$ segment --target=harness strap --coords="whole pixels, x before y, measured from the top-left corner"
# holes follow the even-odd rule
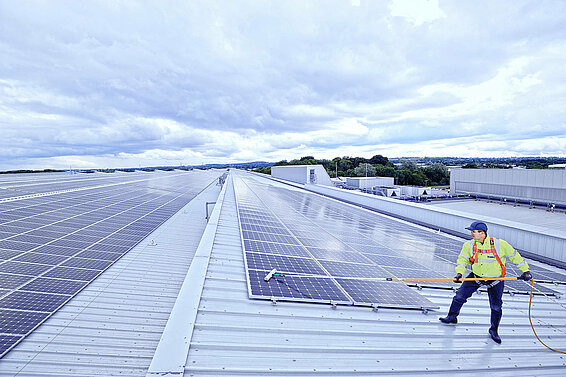
[[[495,257],[502,269],[502,273],[501,277],[505,277],[506,272],[506,268],[505,266],[498,255],[494,242],[493,238],[490,238],[491,252]]]
[[[490,239],[490,251],[494,256],[497,262],[498,262],[502,269],[502,275],[499,277],[505,277],[506,272],[506,268],[505,266],[502,262],[497,252],[498,247],[497,248],[495,244],[494,240],[491,236]],[[478,257],[479,251],[473,239],[470,242],[472,246],[473,252],[472,257],[469,258],[472,268],[474,263],[478,263]],[[499,246],[499,240],[496,240],[498,246]]]

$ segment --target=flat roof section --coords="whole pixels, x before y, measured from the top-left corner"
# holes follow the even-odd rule
[[[514,206],[511,204],[502,204],[479,200],[468,200],[435,201],[427,204],[429,205],[457,211],[472,213],[477,215],[479,220],[484,216],[517,222],[522,224],[543,227],[550,229],[566,232],[566,213],[562,212],[551,212],[538,208],[530,208],[523,206]]]

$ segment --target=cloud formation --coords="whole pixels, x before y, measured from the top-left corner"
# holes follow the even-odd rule
[[[448,2],[435,0],[347,1],[113,1],[0,2],[0,169],[86,167],[114,167],[289,159],[308,154],[321,158],[343,155],[430,156],[501,156],[566,155],[565,97],[566,5],[561,2],[500,1]]]

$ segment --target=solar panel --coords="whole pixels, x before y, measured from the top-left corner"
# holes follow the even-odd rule
[[[6,353],[16,344],[21,340],[23,339],[23,336],[6,335],[0,334],[0,355],[4,355]]]
[[[7,309],[15,309],[33,311],[51,312],[55,310],[68,300],[72,296],[66,295],[50,294],[20,291],[19,290],[11,293],[1,299],[0,300],[0,308]]]
[[[34,277],[20,275],[0,273],[0,288],[5,289],[10,289],[8,290],[14,289],[31,280]]]
[[[284,272],[288,272],[319,275],[326,273],[312,258],[306,258],[290,257],[259,253],[247,252],[245,253],[247,266],[250,269],[269,271],[277,266],[277,270]]]
[[[331,280],[341,288],[351,302],[362,305],[375,304],[382,306],[392,305],[396,307],[416,308],[420,306],[431,309],[434,305],[407,286],[415,286],[441,288],[454,288],[459,286],[450,281],[425,281],[401,283],[381,282],[370,279],[390,276],[398,278],[451,278],[454,273],[454,266],[463,241],[436,234],[384,216],[359,209],[307,193],[260,183],[256,179],[251,185],[248,178],[239,176],[234,182],[247,269],[249,274],[252,270],[268,272],[274,268],[284,273],[283,268],[293,270],[289,263],[294,263],[299,259],[311,259],[313,264],[323,268],[324,272],[315,274],[337,277],[354,277],[358,279]],[[265,260],[260,264],[249,265],[249,254],[255,252],[304,257],[285,260]],[[269,298],[283,293],[278,291],[268,294],[269,281],[261,289],[261,298]],[[278,238],[278,234],[299,240],[287,254],[286,239]],[[509,292],[527,292],[523,283],[509,284]],[[250,287],[250,298],[258,297]],[[296,274],[310,275],[299,268]],[[278,277],[279,281],[292,278],[292,276]],[[289,298],[298,299],[294,292]],[[388,284],[396,288],[387,290]],[[373,288],[384,292],[371,292]],[[556,292],[546,288],[550,294]],[[270,223],[261,222],[263,218]]]
[[[248,239],[253,240],[269,242],[289,244],[293,244],[298,245],[299,243],[296,238],[290,236],[286,236],[279,234],[275,234],[259,232],[243,231],[243,235],[244,239]]]
[[[74,294],[84,287],[87,283],[84,281],[67,280],[48,278],[38,278],[20,288],[20,290],[24,291],[28,291],[49,293],[53,293],[73,295]]]
[[[268,242],[263,242],[254,240],[244,239],[244,246],[246,250],[254,252],[260,252],[272,254],[276,254],[292,256],[298,256],[309,257],[309,253],[305,249],[298,245],[281,244]]]
[[[307,247],[307,250],[317,259],[322,261],[323,260],[339,261],[359,263],[371,263],[371,260],[365,256],[359,253],[352,250],[352,251],[329,250],[311,247]]]
[[[251,293],[255,298],[278,299],[297,299],[316,302],[325,301],[331,301],[348,303],[352,300],[345,295],[341,288],[335,283],[329,279],[306,277],[296,277],[274,278],[270,282],[266,282],[264,278],[268,271],[263,271],[249,270],[248,274]]]
[[[46,313],[28,311],[12,310],[0,309],[0,328],[4,329],[7,332],[13,334],[21,334],[23,335],[34,329],[40,322],[46,318],[50,314]]]
[[[6,261],[0,264],[0,272],[22,275],[36,276],[46,271],[53,266],[38,264],[21,262],[11,261]]]
[[[423,296],[410,289],[402,282],[397,282],[361,281],[355,280],[337,279],[338,282],[354,300],[354,303],[372,303],[384,307],[412,308],[417,309],[433,309],[438,307]]]
[[[161,224],[186,204],[212,181],[217,179],[219,172],[185,173],[172,172],[156,175],[131,176],[103,179],[89,177],[68,186],[69,182],[52,182],[38,185],[31,181],[22,184],[12,196],[13,200],[0,202],[0,311],[2,315],[0,322],[0,357],[60,307]],[[17,198],[24,192],[46,194],[42,196]],[[22,321],[20,328],[13,324],[18,320]],[[75,192],[69,188],[81,188]],[[172,192],[171,187],[179,188]]]
[[[55,267],[41,276],[48,277],[77,280],[89,281],[93,279],[98,276],[101,272],[101,270],[93,270],[77,268],[59,267]]]
[[[341,262],[329,261],[320,261],[321,264],[331,276],[346,277],[354,277],[377,278],[382,278],[393,277],[393,275],[383,268],[374,264],[365,264]]]
[[[328,233],[310,221],[304,221],[292,211],[285,213],[285,203],[279,203],[268,208],[250,188],[242,189],[244,183],[236,181],[237,200],[246,202],[247,211],[238,210],[242,233],[246,269],[248,277],[250,297],[255,298],[300,300],[322,302],[344,303],[358,305],[404,306],[399,304],[404,298],[386,298],[387,294],[378,294],[367,291],[367,282],[361,279],[384,278],[393,276],[355,249],[355,245],[349,245],[337,237],[340,233],[350,237],[351,233],[341,222],[342,231],[332,232],[336,236],[320,237]],[[432,303],[402,283],[395,284],[397,294],[406,289],[404,308],[429,308],[436,307]],[[291,244],[302,253],[302,257],[275,255],[259,251],[257,243],[251,244],[257,239],[266,240],[260,247],[267,245],[281,246],[280,253],[284,252],[283,245]],[[256,232],[242,229],[251,216],[257,217],[259,213],[270,221],[270,228],[277,229],[277,233],[268,233],[269,229],[262,229],[266,232]],[[271,269],[292,275],[274,277],[267,282],[263,279]],[[367,239],[357,245],[372,245],[371,239]],[[280,238],[280,233],[291,234],[285,238]],[[342,260],[347,258],[351,261],[364,263],[349,263]],[[261,196],[262,200],[269,196],[264,191]],[[354,279],[338,279],[338,277],[350,277]],[[369,286],[376,287],[375,282],[371,281]],[[320,221],[320,213],[316,214]],[[274,250],[276,246],[268,246]],[[258,223],[253,226],[263,226]],[[415,302],[414,297],[420,297]]]

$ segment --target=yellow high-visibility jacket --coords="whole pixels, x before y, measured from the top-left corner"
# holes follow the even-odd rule
[[[455,269],[456,273],[465,274],[468,265],[473,254],[473,244],[475,243],[478,250],[478,262],[473,264],[472,271],[476,276],[483,277],[499,277],[502,273],[502,269],[496,258],[491,252],[490,236],[488,234],[483,243],[479,241],[473,240],[468,241],[463,244],[460,254],[457,259],[457,265]],[[529,271],[529,266],[522,256],[506,241],[494,238],[495,248],[503,266],[508,259],[518,267],[523,272]]]

